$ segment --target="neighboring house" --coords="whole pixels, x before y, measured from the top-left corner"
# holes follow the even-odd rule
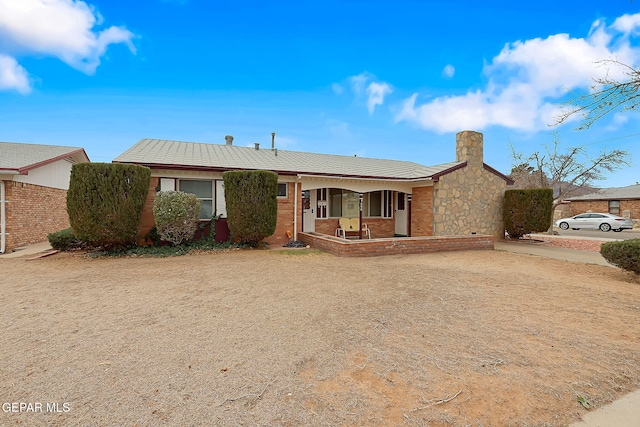
[[[266,241],[279,244],[286,243],[290,233],[295,240],[298,232],[314,232],[334,236],[340,217],[359,217],[361,199],[364,222],[368,224],[372,238],[400,236],[432,236],[486,234],[503,237],[502,202],[506,186],[512,184],[512,180],[483,162],[483,134],[466,130],[456,135],[456,161],[432,166],[424,166],[413,162],[277,150],[272,148],[233,146],[233,137],[227,137],[227,144],[207,144],[151,139],[143,139],[115,159],[115,163],[137,164],[151,168],[152,175],[149,194],[143,213],[139,235],[141,239],[154,225],[152,206],[157,191],[177,190],[195,193],[202,202],[202,220],[207,220],[215,214],[226,215],[222,173],[231,170],[270,170],[279,174],[277,231]]]
[[[70,227],[66,208],[66,195],[69,185],[70,173],[72,164],[90,161],[83,148],[0,142],[0,254],[22,246],[45,241],[49,233]]]
[[[633,219],[636,225],[640,220],[640,184],[616,188],[606,188],[590,194],[574,197],[568,199],[571,203],[571,215],[575,215],[591,211],[596,212],[609,213]]]

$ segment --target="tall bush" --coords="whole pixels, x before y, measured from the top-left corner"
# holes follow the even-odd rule
[[[541,188],[539,189],[525,189],[507,190],[505,194],[503,208],[503,219],[505,229],[511,238],[520,238],[524,235],[536,232],[541,232],[547,230],[551,221],[552,216],[553,198],[553,189]]]
[[[274,233],[277,219],[277,174],[269,171],[230,171],[223,174],[228,225],[231,232],[236,239],[242,243],[255,244]]]
[[[201,207],[201,203],[194,194],[177,191],[163,191],[156,194],[154,202],[153,212],[158,234],[161,239],[177,245],[185,241],[192,240],[198,228]]]
[[[67,193],[67,209],[72,230],[75,236],[80,240],[95,246],[114,247],[121,247],[135,244],[142,212],[147,196],[151,172],[149,168],[134,165],[99,163],[83,163],[72,165],[69,189]]]
[[[634,273],[640,276],[640,239],[630,239],[632,240],[620,241],[614,241],[605,243],[601,245],[600,253],[608,262],[615,266]]]

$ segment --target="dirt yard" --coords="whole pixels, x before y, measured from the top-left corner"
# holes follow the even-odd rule
[[[592,410],[640,387],[640,286],[621,270],[496,251],[447,253],[348,260],[318,253],[255,250],[200,254],[174,258],[91,259],[77,255],[60,254],[35,261],[0,259],[0,420],[0,426],[242,426],[566,426],[587,411],[577,400],[583,397]],[[27,412],[13,412],[23,403]]]

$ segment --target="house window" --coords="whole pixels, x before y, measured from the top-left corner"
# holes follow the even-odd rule
[[[278,183],[278,190],[277,197],[286,198],[288,195],[288,191],[287,193],[288,187],[287,183]]]
[[[316,190],[316,198],[317,202],[316,211],[316,218],[327,218],[327,188],[321,188]]]
[[[363,216],[370,217],[381,217],[382,208],[381,199],[382,191],[375,191],[373,192],[365,193],[363,203]]]
[[[335,188],[329,188],[329,216],[334,218],[345,217],[359,217],[359,193]],[[362,208],[364,217],[379,217],[392,218],[393,194],[392,190],[386,190],[382,191],[376,191],[363,194],[363,206]],[[320,200],[320,193],[318,193],[318,200]]]
[[[385,190],[381,193],[383,193],[383,218],[390,218],[392,217],[393,195],[392,191],[390,190]]]
[[[179,190],[183,192],[195,194],[197,198],[201,201],[201,205],[200,220],[206,220],[211,219],[213,215],[213,200],[214,191],[213,189],[214,181],[210,180],[179,180]]]
[[[616,215],[620,215],[620,201],[609,201],[609,213],[612,214]]]

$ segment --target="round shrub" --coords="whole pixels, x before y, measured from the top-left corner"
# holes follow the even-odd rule
[[[139,224],[148,192],[151,173],[149,168],[135,165],[100,163],[81,163],[72,166],[69,188],[67,195],[67,209],[72,230],[78,239],[93,246],[114,247],[126,247],[136,243]]]
[[[600,253],[608,262],[615,266],[634,273],[636,274],[640,274],[640,239],[630,239],[632,240],[607,242],[601,245]]]
[[[72,249],[80,248],[82,244],[75,236],[71,228],[68,228],[57,232],[50,233],[46,236],[49,242],[53,249],[64,251]]]
[[[185,241],[192,240],[198,228],[201,207],[201,203],[194,194],[177,191],[163,191],[156,194],[153,210],[158,236],[159,235],[161,239],[177,245]]]

